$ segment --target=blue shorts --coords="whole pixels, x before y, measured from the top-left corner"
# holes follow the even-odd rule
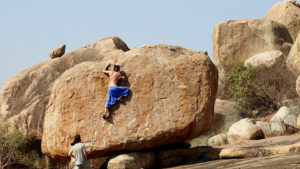
[[[108,89],[107,96],[107,100],[105,106],[106,108],[110,108],[114,103],[115,105],[115,103],[120,96],[127,96],[129,92],[130,91],[128,87],[120,86],[109,86]]]

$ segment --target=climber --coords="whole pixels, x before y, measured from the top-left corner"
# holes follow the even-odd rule
[[[108,70],[111,64],[109,63],[107,63],[103,70],[103,73],[109,75],[110,80],[109,81],[109,85],[107,95],[107,100],[105,106],[105,110],[103,116],[104,119],[106,119],[110,117],[110,108],[117,102],[115,101],[120,101],[121,103],[125,103],[124,97],[126,97],[130,91],[128,87],[121,86],[117,86],[118,81],[121,80],[126,81],[126,75],[124,71],[120,71],[120,66],[116,65],[114,65],[114,67],[113,71],[110,71]]]

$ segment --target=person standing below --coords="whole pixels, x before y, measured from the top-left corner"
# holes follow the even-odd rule
[[[124,99],[128,94],[130,90],[128,87],[121,86],[117,86],[118,81],[121,80],[126,81],[125,73],[124,72],[120,72],[120,66],[116,65],[114,65],[114,67],[113,71],[110,71],[108,70],[111,64],[109,63],[107,63],[103,70],[103,73],[109,76],[109,85],[107,95],[107,100],[105,105],[105,109],[104,113],[103,118],[106,119],[110,117],[110,113],[109,111],[112,106],[117,102],[115,101],[119,101],[123,103],[125,102]]]
[[[75,140],[71,143],[72,147],[69,153],[68,154],[71,158],[75,158],[75,169],[91,169],[91,168],[88,164],[87,159],[87,155],[86,150],[84,145],[81,141],[81,139],[80,135],[75,135],[74,139]]]

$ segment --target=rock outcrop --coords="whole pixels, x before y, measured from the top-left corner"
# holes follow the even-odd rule
[[[43,62],[33,66],[17,74],[9,79],[4,85],[0,94],[0,110],[1,114],[11,121],[12,129],[16,129],[23,133],[28,139],[41,139],[43,126],[44,117],[50,94],[53,83],[62,73],[80,63],[87,61],[92,61],[103,60],[105,55],[107,59],[112,59],[114,55],[121,53],[129,49],[128,48],[125,43],[118,37],[109,37],[94,43],[87,47],[81,48],[73,52],[65,54],[65,55],[59,58]]]
[[[52,59],[60,57],[65,54],[66,45],[64,44],[60,46],[53,50],[49,52],[49,57]]]
[[[288,31],[284,25],[271,20],[263,19],[246,19],[244,20],[231,20],[223,22],[214,26],[212,35],[213,43],[213,56],[216,66],[229,66],[233,65],[237,62],[243,62],[248,59],[248,58],[257,54],[269,51],[281,51],[287,56],[293,41]]]
[[[274,5],[268,12],[264,18],[272,20],[285,25],[290,33],[290,34],[294,41],[296,40],[300,27],[300,3],[296,2],[296,0],[284,0],[283,2],[279,2]]]
[[[91,158],[109,155],[117,152],[141,150],[189,140],[200,135],[208,130],[212,122],[217,89],[218,73],[216,68],[207,55],[202,52],[198,52],[174,46],[160,45],[149,45],[131,50],[115,56],[111,62],[121,65],[121,69],[128,73],[128,83],[123,85],[130,86],[131,93],[126,99],[126,105],[117,104],[112,108],[113,114],[111,122],[101,118],[104,108],[108,83],[108,78],[101,72],[106,63],[106,58],[102,61],[81,63],[63,73],[53,86],[46,112],[42,143],[42,152],[51,156],[59,158],[66,157],[70,148],[70,144],[75,134],[80,134],[90,151]]]

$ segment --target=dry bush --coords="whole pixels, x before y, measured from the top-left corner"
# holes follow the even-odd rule
[[[264,70],[257,71],[256,76],[251,84],[252,88],[256,88],[258,90],[255,90],[255,94],[257,97],[257,101],[265,103],[261,106],[269,107],[267,106],[276,106],[273,108],[277,109],[281,107],[282,105],[282,101],[286,99],[298,97],[295,87],[296,87],[296,77],[289,71],[285,65],[279,68],[275,69],[268,68],[262,69]]]
[[[296,77],[286,68],[285,64],[276,67],[266,68],[259,70],[255,70],[250,67],[246,67],[242,64],[240,64],[234,67],[233,67],[226,72],[225,83],[228,89],[228,90],[224,92],[223,97],[225,99],[237,101],[240,107],[248,111],[242,112],[241,116],[246,117],[252,117],[252,111],[257,110],[261,112],[273,112],[279,109],[282,105],[282,101],[286,99],[293,98],[297,97],[297,93],[295,89],[296,84]]]

